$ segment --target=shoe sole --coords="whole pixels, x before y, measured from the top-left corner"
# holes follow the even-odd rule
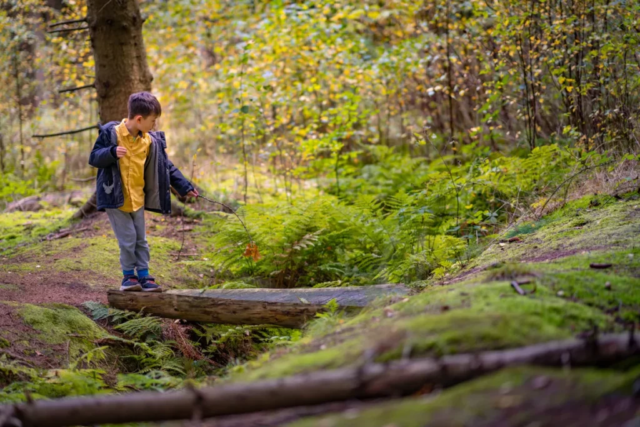
[[[141,285],[137,284],[136,285],[126,286],[122,286],[120,287],[120,291],[142,291],[142,289]]]
[[[142,288],[142,291],[145,292],[162,292],[162,289],[160,288],[152,288],[148,289]]]

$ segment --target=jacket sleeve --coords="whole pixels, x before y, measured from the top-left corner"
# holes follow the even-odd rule
[[[115,155],[115,151],[113,146],[109,144],[108,131],[101,130],[90,155],[89,160],[90,165],[97,168],[105,168],[110,166],[117,161],[117,157]]]
[[[194,189],[193,185],[186,179],[178,168],[167,158],[167,165],[169,169],[170,179],[170,184],[181,196],[185,196],[188,192]]]

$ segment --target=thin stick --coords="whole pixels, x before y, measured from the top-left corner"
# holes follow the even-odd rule
[[[87,22],[87,18],[86,17],[84,18],[72,20],[61,21],[48,25],[48,28],[53,28],[57,26],[68,24],[79,23],[83,22]]]
[[[178,261],[179,261],[184,247],[185,235],[184,214],[185,209],[186,209],[186,204],[184,209],[181,210],[181,215],[180,217],[182,225],[182,232],[181,245],[178,253],[177,260]]]
[[[253,242],[253,240],[250,233],[245,224],[242,220],[237,214],[234,209],[223,203],[209,199],[201,195],[198,195],[198,197],[203,199],[211,203],[218,204],[222,206],[230,211],[236,216],[244,228],[251,242]]]
[[[54,30],[48,31],[46,32],[50,34],[55,33],[61,33],[78,31],[87,30],[90,28],[87,26],[83,27],[81,27],[66,29]]]
[[[51,134],[46,134],[32,135],[33,138],[46,138],[59,136],[73,134],[79,133],[90,130],[98,128],[98,125],[94,125],[85,128],[57,133]]]
[[[547,199],[540,210],[539,218],[544,214],[544,210],[549,202],[553,197],[566,183],[570,183],[573,179],[582,173],[592,169],[594,169],[611,164],[614,161],[609,161],[604,163],[597,165],[586,167],[580,170],[563,181],[553,192]]]
[[[24,176],[24,160],[25,156],[23,136],[23,122],[22,105],[21,101],[22,99],[21,86],[19,64],[19,57],[18,59],[19,52],[14,53],[14,69],[16,85],[16,95],[18,111],[19,130],[20,144],[20,157],[21,159],[20,164],[22,176]]]
[[[70,180],[77,182],[87,182],[92,181],[96,179],[96,176],[92,176],[94,177],[84,178],[71,178]]]
[[[95,88],[95,84],[93,83],[82,86],[65,89],[62,89],[58,91],[60,93],[71,92],[80,90],[88,88]]]

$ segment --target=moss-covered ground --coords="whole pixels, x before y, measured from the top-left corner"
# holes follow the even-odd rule
[[[17,211],[0,215],[0,253],[14,246],[36,240],[69,224],[69,219],[73,213],[73,209],[57,209],[44,210],[35,212],[25,212]]]
[[[129,338],[105,323],[94,321],[83,304],[88,301],[106,302],[106,290],[116,288],[121,277],[117,242],[105,215],[101,214],[86,220],[75,222],[69,220],[74,208],[45,210],[34,212],[14,212],[0,215],[0,352],[0,401],[25,400],[24,390],[28,390],[33,397],[53,397],[145,388],[165,388],[177,385],[182,380],[162,374],[149,374],[154,368],[176,373],[182,369],[168,346],[140,347],[142,339],[118,341],[120,337]],[[188,233],[183,242],[180,219],[147,214],[147,232],[152,254],[152,272],[165,287],[202,287],[208,279],[204,274],[206,270],[192,254],[197,251],[196,240],[205,229],[197,228]],[[146,371],[136,374],[141,367],[146,365]],[[181,246],[183,255],[178,259]]]
[[[317,335],[309,334],[294,348],[285,353],[266,356],[236,373],[238,379],[247,380],[273,378],[325,368],[342,367],[372,361],[387,361],[403,357],[434,356],[506,348],[571,337],[595,329],[604,332],[620,331],[630,322],[640,320],[640,244],[640,207],[636,201],[622,202],[615,201],[603,202],[587,211],[583,206],[589,198],[574,203],[544,219],[545,225],[528,235],[523,242],[507,243],[504,251],[492,248],[480,257],[487,266],[457,282],[446,285],[431,284],[418,294],[392,305],[368,310],[350,319],[335,318],[332,325],[321,329]],[[572,249],[561,256],[552,255],[547,259],[544,255],[554,253],[535,249],[544,241],[546,247]],[[573,230],[577,214],[594,225]],[[510,284],[517,280],[528,294],[519,295]],[[612,264],[609,269],[592,269],[590,264]],[[524,253],[537,260],[517,263],[518,257],[527,258]],[[512,245],[520,245],[515,256],[510,253]],[[567,234],[574,235],[567,244]],[[477,260],[468,269],[478,266]],[[325,324],[332,320],[322,319]],[[610,236],[600,240],[601,235]]]
[[[415,290],[410,297],[391,303],[382,300],[352,318],[337,312],[315,320],[294,345],[279,347],[247,363],[232,363],[228,381],[254,381],[325,369],[416,357],[434,356],[509,348],[574,337],[585,332],[619,332],[640,319],[640,201],[620,200],[606,196],[590,196],[573,202],[543,218],[518,223],[503,232],[483,253],[468,263],[465,269],[442,280],[409,284]],[[105,340],[113,339],[113,334],[88,318],[81,302],[104,299],[104,290],[114,287],[119,275],[117,244],[105,218],[65,226],[82,230],[60,239],[14,245],[0,254],[0,324],[11,326],[0,330],[0,379],[3,384],[32,384],[32,394],[45,397],[176,385],[173,378],[150,377],[148,373],[109,372],[112,359],[100,349]],[[534,418],[541,421],[538,425],[581,425],[584,404],[608,413],[600,425],[620,425],[613,421],[633,418],[625,408],[638,408],[628,397],[635,373],[618,371],[572,371],[520,368],[505,371],[437,393],[397,400],[373,409],[366,407],[321,419],[299,420],[299,426],[525,425]],[[192,224],[183,244],[176,219],[149,219],[148,230],[154,274],[168,287],[204,287],[211,283],[211,266],[206,257],[211,230],[207,221]],[[51,388],[33,380],[31,369],[51,375]],[[21,391],[5,387],[0,398],[21,400]],[[139,362],[124,342],[119,351]],[[16,213],[13,219],[31,220],[28,213]],[[516,282],[527,294],[518,294],[511,283]],[[17,355],[26,363],[18,366],[10,354]],[[575,423],[563,422],[570,412],[575,415]],[[175,256],[182,246],[183,257]],[[163,348],[147,349],[162,353]]]

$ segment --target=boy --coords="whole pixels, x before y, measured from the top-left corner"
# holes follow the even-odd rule
[[[150,274],[148,267],[150,256],[145,233],[144,210],[170,215],[171,210],[170,187],[175,188],[181,196],[199,197],[197,191],[167,157],[165,136],[163,132],[149,132],[154,128],[156,120],[161,114],[161,106],[157,99],[149,92],[140,92],[130,96],[128,103],[128,119],[124,119],[120,122],[110,122],[100,127],[100,131],[89,159],[89,164],[97,168],[97,210],[106,211],[120,249],[120,260],[123,276],[120,291],[133,291],[161,292],[161,288]]]

